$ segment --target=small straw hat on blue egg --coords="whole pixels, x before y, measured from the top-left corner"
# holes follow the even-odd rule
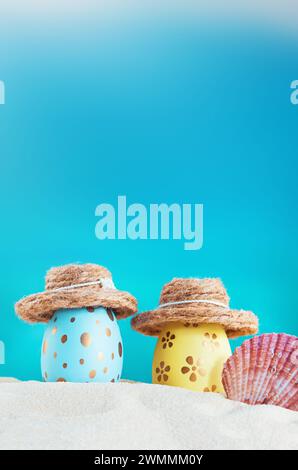
[[[24,320],[31,323],[48,323],[56,311],[62,309],[68,309],[86,307],[98,307],[111,308],[118,319],[123,319],[132,315],[137,312],[137,302],[134,296],[127,292],[116,289],[113,282],[111,273],[105,267],[95,264],[71,264],[52,268],[47,272],[45,280],[45,291],[27,296],[18,301],[15,306],[16,313]]]

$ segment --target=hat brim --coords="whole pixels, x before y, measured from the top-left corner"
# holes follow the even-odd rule
[[[165,307],[154,310],[141,313],[133,318],[131,324],[133,329],[145,335],[152,336],[158,336],[163,329],[170,323],[179,322],[189,325],[210,324],[219,324],[224,328],[228,337],[233,338],[241,336],[252,335],[258,333],[258,318],[250,311],[226,309],[212,305],[212,306],[193,304],[185,307],[185,305]]]
[[[46,291],[28,296],[17,302],[15,306],[16,312],[22,319],[30,323],[39,323],[37,322],[47,323],[52,317],[56,310],[65,309],[88,307],[98,307],[111,308],[118,319],[124,319],[136,313],[137,309],[137,301],[130,293],[114,289],[104,288],[99,289],[87,287],[81,287],[68,290],[60,291]]]

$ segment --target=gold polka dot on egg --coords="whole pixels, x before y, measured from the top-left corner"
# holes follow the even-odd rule
[[[112,312],[111,309],[107,309],[107,313],[109,317],[110,320],[113,321],[114,321],[114,317]]]
[[[67,342],[67,338],[68,339],[66,334],[65,334],[61,337],[61,341],[63,344]]]
[[[57,357],[57,352],[54,352],[53,356],[55,360]]]
[[[54,327],[52,330],[52,334],[56,334],[57,330],[57,327]]]
[[[44,355],[46,353],[48,345],[47,341],[45,340],[43,343],[43,348],[42,348]]]
[[[89,333],[86,332],[82,334],[80,338],[81,343],[84,347],[88,347],[90,346],[92,341],[91,336]]]
[[[96,374],[96,370],[92,370],[89,372],[89,376],[91,379],[95,378]]]
[[[111,335],[111,330],[108,328],[106,328],[106,334],[109,338]]]
[[[106,367],[103,369],[103,373],[106,374],[108,371],[108,367]]]
[[[104,359],[104,355],[103,352],[99,352],[98,355],[98,360],[102,361]]]

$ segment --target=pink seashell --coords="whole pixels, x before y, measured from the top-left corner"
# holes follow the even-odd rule
[[[285,334],[276,334],[272,333],[254,337],[244,342],[225,363],[222,376],[222,382],[228,398],[234,400],[254,405],[259,404],[271,404],[298,411],[298,337]]]

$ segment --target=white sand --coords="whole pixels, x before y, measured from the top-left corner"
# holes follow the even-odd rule
[[[115,449],[191,449],[203,450],[212,449],[298,449],[298,413],[273,406],[250,406],[230,401],[219,395],[208,393],[196,393],[172,387],[142,384],[85,384],[28,382],[6,383],[0,382],[0,449],[94,449],[98,450]]]

